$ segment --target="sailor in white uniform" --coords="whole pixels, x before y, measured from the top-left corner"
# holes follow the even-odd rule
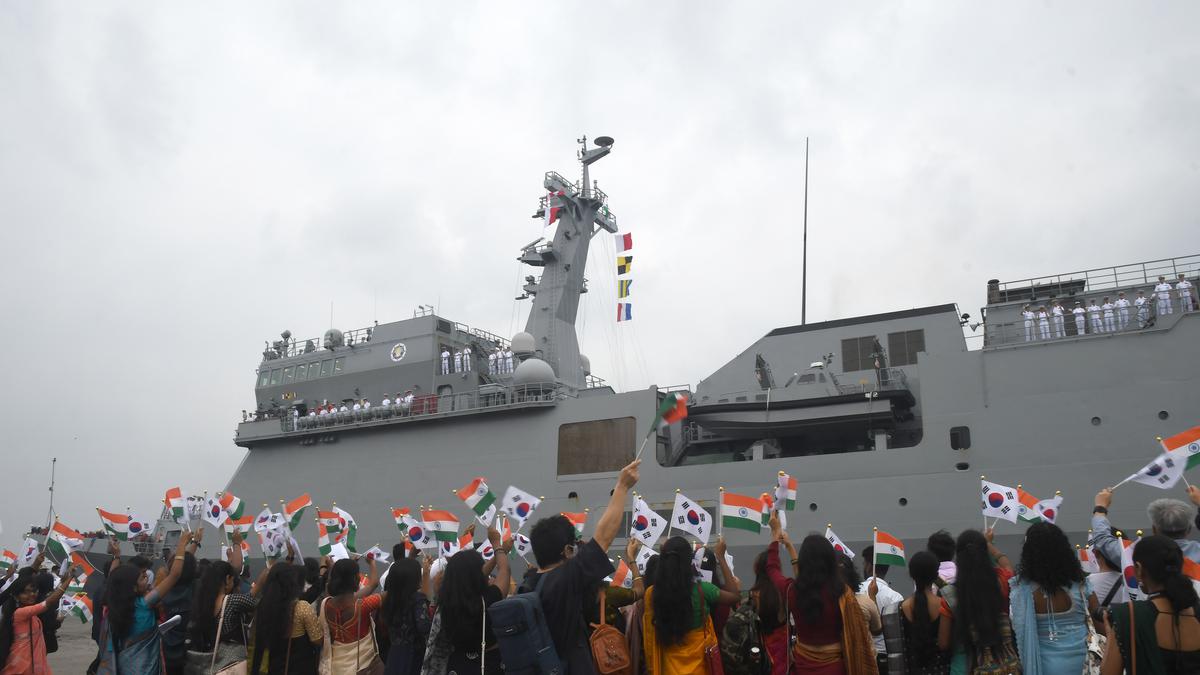
[[[462,372],[462,359],[463,355],[461,350],[455,350],[454,355],[454,373]]]
[[[1037,313],[1039,333],[1040,340],[1049,340],[1051,336],[1050,328],[1049,315],[1045,306],[1040,306]]]
[[[1027,342],[1033,341],[1034,337],[1034,314],[1031,310],[1029,305],[1025,305],[1022,310],[1021,314],[1024,320],[1025,340]]]
[[[1177,283],[1175,287],[1181,302],[1181,312],[1187,312],[1191,311],[1193,307],[1192,302],[1192,289],[1193,285],[1186,279],[1184,274],[1179,274]]]
[[[1114,304],[1116,308],[1117,316],[1117,322],[1118,330],[1125,331],[1129,325],[1131,304],[1126,298],[1124,292],[1120,292],[1117,299]]]
[[[1091,333],[1096,334],[1104,332],[1101,317],[1101,307],[1097,304],[1095,299],[1092,299],[1087,309],[1090,321]]]
[[[472,353],[469,347],[465,347],[462,351],[462,355],[463,369],[464,372],[471,372],[472,370],[471,355]]]
[[[1145,327],[1147,323],[1149,314],[1149,307],[1150,299],[1146,298],[1143,291],[1139,290],[1134,302],[1138,326],[1139,329]]]
[[[445,375],[449,373],[449,363],[450,353],[445,347],[441,353],[441,374]]]
[[[488,354],[488,371],[489,375],[493,375],[497,374],[497,356],[494,351]]]
[[[1157,301],[1157,309],[1159,315],[1172,314],[1171,291],[1172,289],[1170,284],[1166,282],[1164,276],[1160,276],[1158,284],[1154,287],[1154,291]]]
[[[1072,310],[1077,335],[1085,335],[1085,310],[1083,307],[1081,302],[1077,301],[1074,308]]]
[[[1114,311],[1115,307],[1108,297],[1105,297],[1101,308],[1103,312],[1103,316],[1105,332],[1115,332],[1116,330],[1115,316]]]
[[[355,420],[360,420],[362,417],[362,407],[360,401],[355,401],[352,410],[353,416]]]
[[[1064,323],[1064,316],[1065,310],[1060,301],[1055,300],[1051,309],[1054,335],[1055,338],[1062,338],[1065,336]]]
[[[513,353],[511,348],[506,348],[504,355],[505,371],[509,373],[513,372],[514,365],[513,360]]]

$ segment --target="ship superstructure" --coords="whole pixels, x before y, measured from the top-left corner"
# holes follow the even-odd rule
[[[910,541],[916,550],[933,529],[979,527],[979,474],[1047,496],[1060,489],[1066,499],[1060,524],[1082,543],[1095,490],[1135,470],[1155,453],[1155,439],[1196,424],[1200,411],[1200,362],[1192,352],[1200,337],[1200,312],[1185,310],[1177,296],[1170,314],[1157,307],[1114,331],[1077,331],[1069,313],[1061,337],[1026,339],[1024,305],[1091,300],[1093,295],[1150,293],[1160,275],[1198,280],[1200,255],[1014,282],[988,281],[988,303],[974,320],[952,303],[776,328],[688,389],[690,417],[660,433],[646,456],[638,492],[665,514],[677,489],[713,510],[717,487],[754,496],[767,489],[781,469],[799,479],[798,511],[791,515],[793,535],[832,523],[849,544],[867,541],[874,525]],[[594,376],[579,350],[575,324],[589,240],[595,233],[619,229],[603,192],[589,179],[588,166],[611,151],[612,140],[580,150],[583,178],[575,183],[554,172],[544,175],[538,213],[554,208],[559,220],[553,237],[520,247],[519,259],[542,272],[527,278],[526,295],[534,298],[525,330],[509,339],[422,310],[409,319],[299,342],[286,336],[266,350],[255,378],[257,406],[238,427],[235,443],[248,450],[228,489],[251,503],[270,503],[307,491],[318,504],[336,503],[356,516],[361,540],[393,541],[398,537],[387,507],[433,505],[465,511],[450,491],[482,473],[497,492],[512,484],[545,497],[541,514],[602,508],[618,469],[630,460],[665,391],[655,387],[619,393]],[[1150,490],[1135,486],[1119,495],[1112,511],[1114,523],[1141,525]],[[315,408],[363,400],[372,402],[371,410],[311,416]],[[766,540],[741,533],[729,535],[735,552],[756,551]],[[512,372],[492,372],[486,355],[512,349]],[[470,366],[443,368],[442,355],[470,349]],[[1016,545],[1023,528],[1001,524],[1000,535]],[[300,529],[299,540],[311,546],[316,530]]]

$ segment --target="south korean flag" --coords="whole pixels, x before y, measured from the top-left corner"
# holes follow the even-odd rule
[[[1019,501],[1017,489],[981,480],[981,494],[982,512],[984,516],[1007,520],[1015,524],[1019,515]]]
[[[656,551],[648,547],[643,546],[639,550],[635,562],[640,574],[644,575],[646,571],[646,566],[650,559],[658,555]]]
[[[650,508],[642,498],[636,497],[634,501],[629,538],[637,540],[644,547],[653,548],[668,525],[668,521]]]
[[[537,507],[541,500],[525,492],[514,486],[510,486],[505,493],[502,503],[501,508],[516,525],[515,530],[519,530]]]
[[[677,492],[675,496],[675,503],[670,522],[671,527],[691,534],[697,538],[701,544],[707,544],[710,531],[711,518],[707,512],[694,501],[682,494]]]

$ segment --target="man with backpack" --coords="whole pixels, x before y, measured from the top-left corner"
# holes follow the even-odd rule
[[[577,543],[575,527],[566,517],[557,515],[539,520],[530,533],[530,541],[538,567],[527,574],[519,590],[522,595],[495,604],[488,612],[500,641],[507,674],[566,672],[572,675],[596,675],[588,642],[589,631],[584,615],[590,589],[615,571],[606,553],[618,533],[629,491],[637,483],[640,460],[636,460],[622,469],[605,510],[597,522],[593,538],[585,543]],[[558,661],[557,671],[549,663],[553,659],[531,660],[531,656],[542,649],[539,644],[540,625],[522,631],[521,622],[510,619],[523,602],[527,613],[534,601],[540,603],[540,612],[533,610],[534,622],[543,621]],[[520,662],[530,663],[524,669]]]

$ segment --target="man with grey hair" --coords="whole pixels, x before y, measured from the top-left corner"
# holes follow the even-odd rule
[[[1147,513],[1154,534],[1166,536],[1176,541],[1185,556],[1194,562],[1200,563],[1200,542],[1187,538],[1192,531],[1193,521],[1200,527],[1200,513],[1183,501],[1165,498],[1155,500],[1148,505]],[[1104,488],[1096,496],[1092,519],[1093,545],[1107,560],[1121,560],[1122,544],[1112,533],[1108,517],[1108,509],[1111,504],[1113,492],[1111,488]],[[1188,489],[1189,497],[1196,506],[1200,506],[1200,488],[1191,485]]]

